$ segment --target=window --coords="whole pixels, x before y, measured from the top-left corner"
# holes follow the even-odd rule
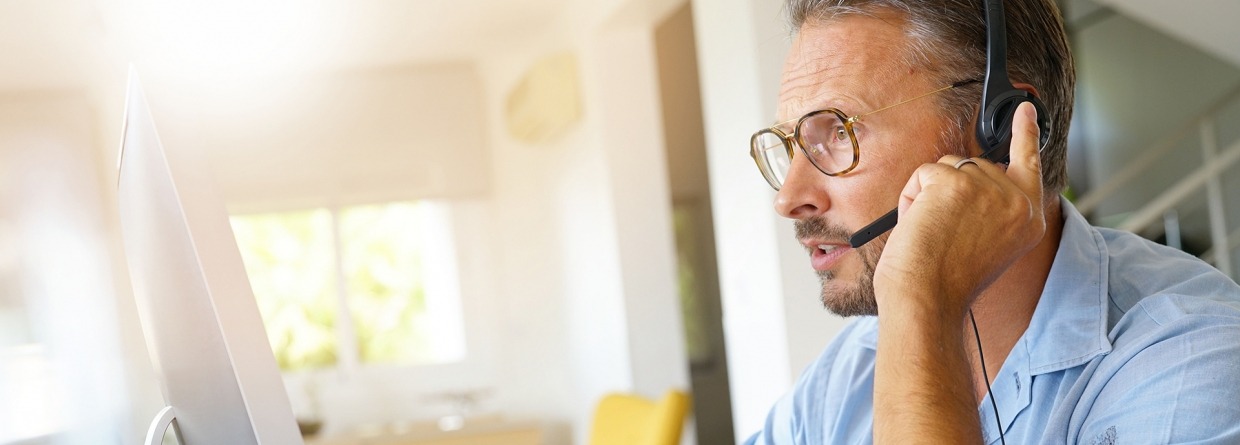
[[[230,220],[277,362],[284,372],[331,367],[350,369],[367,364],[436,364],[463,360],[465,347],[450,225],[445,206],[431,202],[399,202],[376,205],[237,216]]]

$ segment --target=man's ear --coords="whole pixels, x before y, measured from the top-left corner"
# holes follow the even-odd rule
[[[977,157],[983,155],[983,150],[975,134],[975,129],[977,126],[977,115],[974,113],[967,128],[964,133],[964,138],[961,142],[964,150],[968,157]]]
[[[1041,99],[1041,97],[1037,89],[1033,85],[1026,83],[1014,83],[1013,86],[1014,88],[1025,91],[1031,94],[1036,98]]]

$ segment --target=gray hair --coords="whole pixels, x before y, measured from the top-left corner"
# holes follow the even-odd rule
[[[969,79],[982,79],[985,71],[986,26],[984,7],[982,0],[785,0],[789,23],[794,33],[807,24],[819,24],[850,15],[872,16],[879,12],[894,11],[904,17],[906,35],[910,43],[903,60],[906,64],[925,68],[943,85]],[[1007,31],[1009,73],[1013,82],[1026,82],[1037,87],[1039,97],[1046,105],[1053,130],[1049,141],[1042,153],[1043,185],[1046,196],[1060,193],[1067,187],[1066,159],[1068,130],[1072,116],[1075,84],[1074,64],[1059,10],[1053,0],[1008,0],[1005,7]],[[972,137],[972,128],[981,94],[980,83],[957,89],[958,94],[942,94],[938,99],[957,130],[950,140],[963,141]]]

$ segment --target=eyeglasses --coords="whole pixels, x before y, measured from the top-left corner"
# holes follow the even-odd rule
[[[793,158],[793,142],[797,144],[805,155],[818,170],[829,176],[843,175],[856,168],[859,162],[859,147],[853,126],[863,118],[913,101],[951,89],[978,82],[978,80],[964,80],[879,109],[849,117],[838,109],[830,108],[811,112],[798,119],[786,121],[756,132],[751,138],[751,155],[763,176],[775,190],[779,191],[785,180]],[[778,128],[794,121],[796,125],[791,135]]]

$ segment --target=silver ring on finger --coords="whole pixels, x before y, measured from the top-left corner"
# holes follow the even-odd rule
[[[974,158],[964,158],[954,164],[953,166],[955,169],[959,169],[966,164],[979,165]]]

